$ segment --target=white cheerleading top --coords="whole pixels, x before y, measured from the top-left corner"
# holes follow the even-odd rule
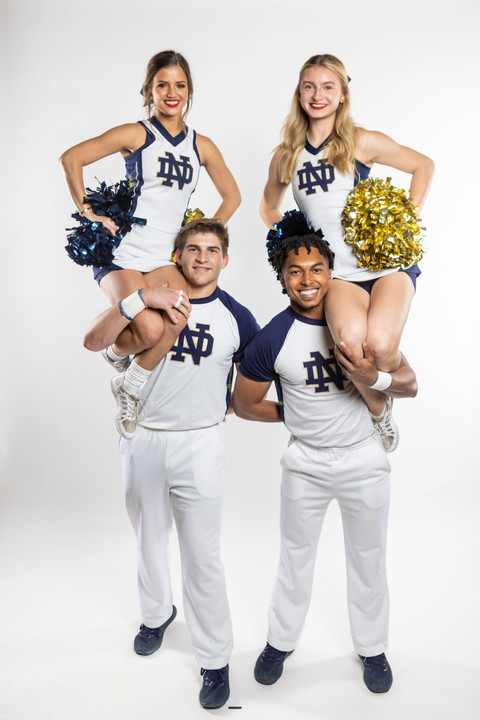
[[[139,424],[147,428],[161,430],[190,430],[208,427],[223,421],[229,403],[233,364],[241,361],[245,348],[258,330],[258,325],[250,311],[217,287],[213,294],[206,298],[191,299],[192,310],[187,324],[170,351],[155,368],[141,392],[139,404]]]
[[[306,143],[297,163],[292,180],[292,191],[299,208],[304,214],[313,230],[321,229],[326,240],[335,254],[335,260],[332,276],[341,279],[360,282],[371,280],[396,271],[396,269],[386,269],[374,271],[358,267],[357,258],[352,249],[345,241],[341,220],[341,216],[349,193],[359,180],[368,178],[370,168],[356,160],[357,178],[350,174],[342,174],[332,166],[324,161],[324,150],[329,138],[317,148],[313,147],[307,139]]]
[[[114,253],[113,263],[121,267],[146,272],[170,263],[176,235],[180,229],[191,196],[197,184],[201,164],[196,144],[196,131],[186,128],[174,137],[173,137],[154,116],[150,120],[139,123],[147,130],[147,137],[143,146],[125,158],[127,178],[133,191],[132,215],[148,220],[146,226],[133,225],[131,231],[127,233]]]
[[[241,374],[257,383],[275,381],[284,424],[292,435],[317,447],[346,447],[372,436],[373,428],[367,407],[352,382],[345,378],[335,358],[333,340],[325,321],[306,318],[289,307],[279,314],[257,334],[246,351],[240,367]]]

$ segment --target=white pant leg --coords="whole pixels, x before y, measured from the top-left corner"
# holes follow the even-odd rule
[[[302,632],[310,602],[317,547],[324,517],[333,493],[332,474],[327,462],[320,465],[313,463],[312,450],[297,441],[291,442],[280,460],[283,468],[282,477],[281,518],[280,522],[281,538],[280,556],[278,569],[268,616],[269,622],[267,641],[278,650],[287,651],[294,649]]]
[[[347,456],[337,458],[336,471],[338,477],[336,482],[337,498],[341,509],[344,532],[347,574],[347,594],[351,633],[356,652],[365,656],[373,656],[384,652],[388,646],[389,600],[386,570],[386,549],[390,488],[389,476],[390,466],[386,455],[379,441],[375,440],[353,451]]]
[[[196,659],[202,668],[209,669],[223,668],[229,661],[233,645],[231,621],[226,591],[224,571],[220,556],[221,517],[223,506],[224,466],[223,447],[218,426],[209,428],[184,432],[169,432],[167,439],[167,468],[170,490],[170,500],[175,519],[181,552],[184,606],[185,615]]]
[[[128,514],[137,537],[138,569],[138,590],[143,623],[148,627],[159,627],[172,615],[172,593],[170,581],[169,537],[172,524],[172,512],[169,500],[169,492],[165,466],[165,454],[166,450],[165,433],[138,427],[133,439],[128,440],[121,438],[120,448]]]

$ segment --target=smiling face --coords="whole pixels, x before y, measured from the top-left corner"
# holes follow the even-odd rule
[[[188,82],[186,74],[178,65],[162,67],[155,75],[153,79],[150,92],[152,96],[155,107],[155,114],[160,121],[164,118],[173,118],[182,114],[183,110],[187,104],[189,96]]]
[[[297,253],[293,250],[288,254],[279,277],[281,285],[287,292],[290,298],[292,309],[305,317],[320,319],[324,317],[323,301],[331,278],[331,271],[328,264],[328,260],[314,247],[310,247],[310,252],[304,247],[300,247]]]
[[[205,233],[198,232],[190,235],[181,253],[177,249],[176,261],[181,266],[183,274],[189,286],[189,297],[207,297],[215,291],[220,272],[228,263],[228,255],[222,253],[222,246],[220,238],[214,233],[209,232]]]
[[[323,66],[308,67],[302,75],[300,82],[300,104],[310,120],[318,120],[331,117],[334,121],[336,112],[340,103],[344,101],[344,96],[340,77],[334,72]]]

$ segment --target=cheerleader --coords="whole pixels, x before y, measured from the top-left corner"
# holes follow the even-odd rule
[[[270,228],[282,219],[281,202],[290,183],[296,202],[314,230],[320,228],[335,254],[335,270],[325,302],[326,317],[337,348],[337,359],[350,358],[356,364],[372,352],[379,372],[372,389],[364,385],[358,387],[374,418],[386,449],[392,452],[398,441],[398,433],[391,417],[391,398],[386,407],[382,391],[388,389],[391,382],[391,373],[398,369],[401,359],[399,344],[416,286],[416,277],[421,273],[417,265],[402,271],[390,268],[374,271],[359,267],[353,249],[344,241],[341,216],[348,195],[359,180],[367,178],[373,163],[379,163],[411,174],[410,197],[415,206],[422,207],[432,180],[434,165],[431,159],[379,132],[368,131],[355,125],[350,115],[349,79],[342,63],[333,55],[317,55],[310,58],[302,67],[290,110],[283,129],[283,140],[274,152],[260,208],[261,217]]]
[[[112,385],[119,407],[117,426],[122,434],[136,422],[136,398],[160,357],[168,351],[185,325],[189,310],[185,281],[172,259],[175,238],[182,224],[189,200],[197,184],[200,169],[203,165],[222,199],[215,216],[225,224],[239,205],[241,199],[237,185],[218,148],[209,138],[198,134],[184,123],[192,102],[193,86],[189,65],[181,54],[170,50],[158,53],[149,61],[142,91],[148,120],[118,126],[97,137],[85,141],[67,150],[60,158],[72,198],[80,214],[89,221],[101,223],[112,236],[120,229],[111,218],[96,215],[87,199],[83,179],[83,167],[118,151],[124,157],[132,201],[131,213],[136,217],[146,219],[146,225],[134,224],[114,250],[112,263],[94,268],[94,275],[112,305],[126,299],[119,309],[134,319],[107,349],[109,338],[96,332],[97,322],[87,331],[85,345],[89,350],[103,350],[104,357],[120,372],[126,371],[122,380]],[[164,306],[162,310],[145,309],[141,296],[141,287],[164,287]]]

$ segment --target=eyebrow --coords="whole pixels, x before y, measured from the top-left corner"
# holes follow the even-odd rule
[[[196,249],[200,249],[200,245],[190,243],[185,246],[185,249],[191,248]],[[207,246],[206,249],[214,249],[221,250],[221,247],[217,246],[218,245],[215,245],[211,246]]]
[[[323,267],[327,267],[324,261],[320,261],[313,264],[314,265],[309,265],[308,267],[294,263],[288,266],[288,270],[293,268],[297,268],[302,270],[305,269],[312,269],[319,266]]]

